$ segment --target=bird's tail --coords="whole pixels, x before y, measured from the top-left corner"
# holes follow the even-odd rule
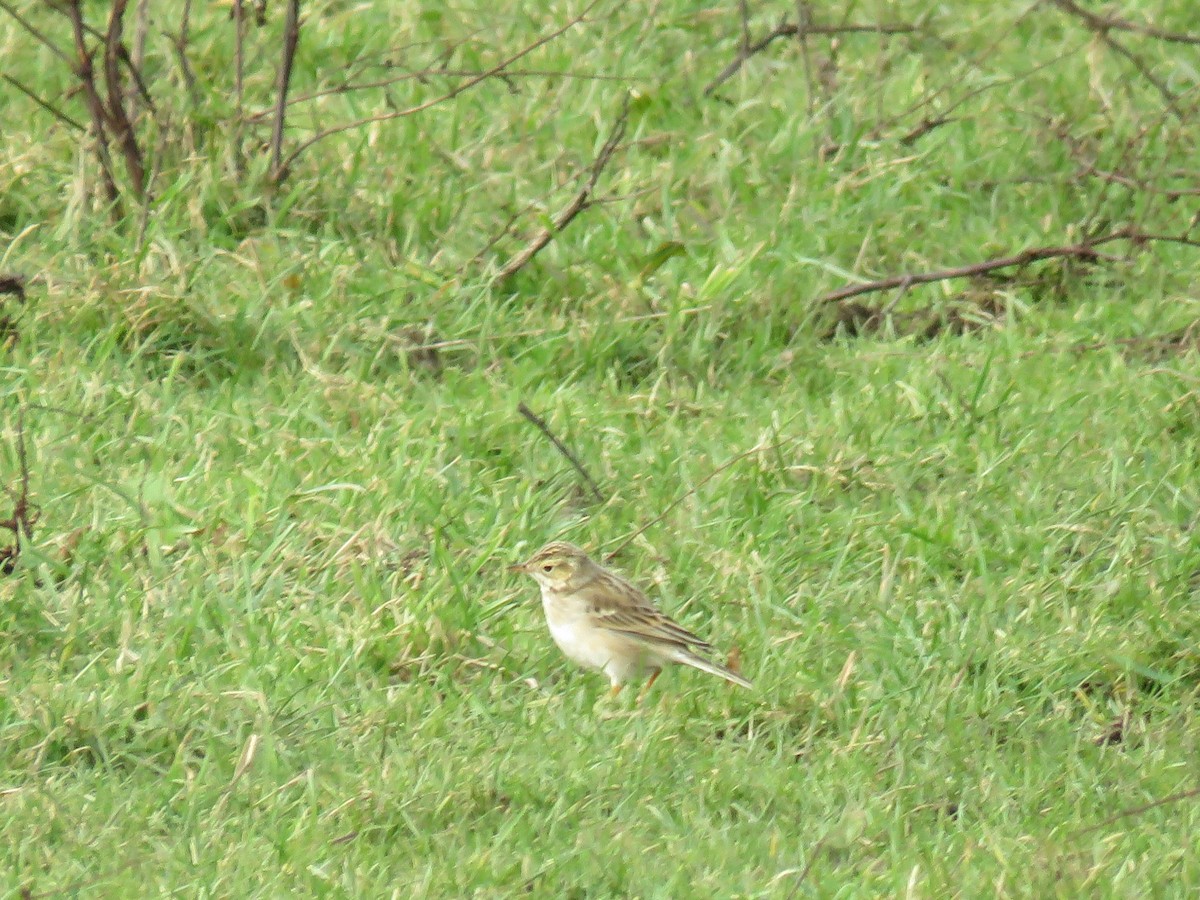
[[[676,657],[676,661],[717,676],[745,688],[753,688],[752,683],[740,675],[728,668],[684,649]]]

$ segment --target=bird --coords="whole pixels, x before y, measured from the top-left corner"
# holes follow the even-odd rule
[[[544,614],[552,637],[565,656],[585,668],[602,670],[610,679],[610,694],[615,698],[627,681],[649,671],[649,677],[637,698],[641,702],[667,663],[683,664],[717,676],[745,688],[752,688],[751,681],[700,654],[712,651],[712,646],[659,611],[641,590],[621,576],[591,559],[582,548],[560,540],[545,545],[522,564],[510,566],[508,570],[529,575],[540,585]]]

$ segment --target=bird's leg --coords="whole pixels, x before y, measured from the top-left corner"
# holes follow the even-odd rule
[[[623,683],[619,682],[615,682],[611,684],[609,695],[611,699],[617,697],[623,687]]]
[[[641,690],[637,698],[637,703],[640,704],[650,690],[652,686],[662,671],[660,668],[652,669],[650,676]]]

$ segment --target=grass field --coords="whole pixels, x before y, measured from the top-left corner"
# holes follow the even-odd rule
[[[28,275],[26,300],[0,295],[0,518],[20,500],[24,454],[35,527],[0,584],[0,896],[369,897],[1192,897],[1199,885],[1200,733],[1200,368],[1200,248],[1177,240],[1111,241],[1097,251],[830,303],[819,298],[849,283],[969,265],[1039,247],[1068,247],[1118,227],[1181,236],[1197,214],[1200,47],[1124,29],[1101,31],[1055,4],[865,2],[812,10],[815,23],[912,25],[914,31],[780,37],[706,94],[743,42],[739,3],[596,3],[581,22],[466,91],[420,112],[345,129],[307,147],[275,186],[267,150],[285,3],[248,28],[242,127],[232,86],[235,40],[228,5],[195,4],[186,51],[194,87],[179,65],[177,15],[152,0],[142,74],[157,106],[136,121],[152,177],[142,206],[114,149],[124,218],[111,216],[89,138],[16,89],[13,80],[84,126],[89,113],[70,70],[28,27],[71,53],[68,20],[37,2],[0,10],[4,139],[0,152],[0,272]],[[305,2],[283,154],[325,128],[426,103],[564,27],[585,4],[355,3]],[[666,672],[644,704],[607,699],[605,678],[570,667],[549,640],[533,583],[505,571],[547,540],[566,538],[602,555],[631,539],[614,562],[682,623],[741,656],[751,692],[688,669]],[[626,123],[587,207],[510,279],[495,275],[575,197],[625,109]],[[1125,0],[1092,12],[1177,34],[1197,27],[1188,0]],[[516,410],[533,408],[599,483],[599,502],[562,454]],[[751,43],[797,12],[793,3],[750,3]],[[381,88],[314,92],[424,71]],[[84,3],[89,22],[103,34],[107,4]]]

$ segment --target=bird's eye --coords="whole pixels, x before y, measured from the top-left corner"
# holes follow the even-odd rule
[[[549,573],[553,570],[554,566],[551,564],[545,564],[542,568],[544,572]]]

